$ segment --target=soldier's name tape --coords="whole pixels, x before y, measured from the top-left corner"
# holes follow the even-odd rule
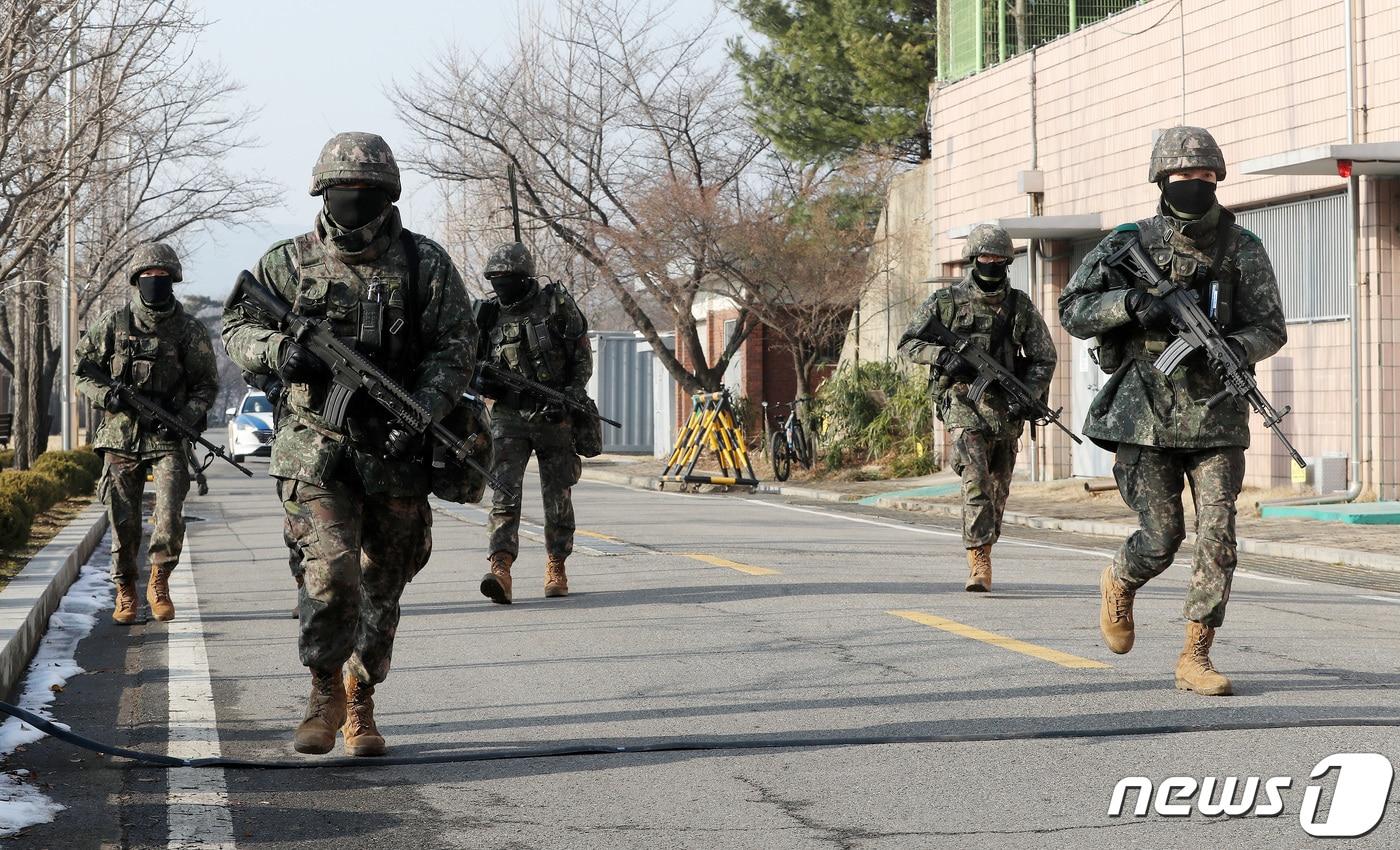
[[[606,755],[735,750],[802,749],[917,744],[967,743],[1013,740],[1053,740],[1138,737],[1169,734],[1320,728],[1400,727],[1400,718],[1326,717],[1277,720],[1202,722],[1116,728],[1013,730],[994,729],[979,733],[940,733],[897,735],[864,735],[773,737],[734,737],[714,736],[685,739],[663,739],[624,744],[574,743],[543,747],[469,750],[431,755],[287,760],[252,760],[222,757],[183,759],[138,751],[92,740],[17,706],[0,701],[0,712],[30,725],[52,737],[88,751],[130,760],[140,766],[164,768],[214,768],[248,770],[277,770],[441,764]]]

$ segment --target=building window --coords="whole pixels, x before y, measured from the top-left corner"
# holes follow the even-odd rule
[[[1237,223],[1259,236],[1268,254],[1277,278],[1286,318],[1291,322],[1310,322],[1345,319],[1349,316],[1349,288],[1351,277],[1351,239],[1346,194],[1337,194],[1237,213]]]

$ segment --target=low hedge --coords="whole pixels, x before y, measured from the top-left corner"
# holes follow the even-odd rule
[[[64,489],[58,478],[43,471],[33,470],[24,471],[12,470],[4,470],[0,475],[0,493],[12,494],[25,506],[29,508],[31,515],[37,515],[47,510],[65,497]]]
[[[35,517],[67,498],[92,493],[103,468],[102,458],[88,448],[71,451],[53,451],[42,454],[33,464],[30,470],[23,471],[7,469],[0,473],[0,548],[9,549],[23,545],[28,540]]]
[[[19,497],[11,493],[0,493],[0,548],[9,549],[22,545],[28,540],[34,517]]]
[[[31,470],[46,473],[59,480],[68,496],[92,493],[101,470],[100,464],[95,472],[87,461],[74,456],[82,452],[47,452],[39,457],[31,466]]]

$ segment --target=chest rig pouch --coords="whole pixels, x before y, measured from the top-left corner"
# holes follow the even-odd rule
[[[1215,238],[1213,255],[1207,256],[1194,245],[1189,238],[1161,226],[1156,219],[1146,219],[1131,225],[1123,225],[1120,230],[1134,233],[1157,266],[1175,282],[1194,292],[1204,312],[1222,332],[1228,331],[1234,323],[1234,302],[1238,273],[1230,259],[1234,238],[1233,215],[1223,210]],[[1154,361],[1176,337],[1171,330],[1146,330],[1131,324],[1097,338],[1098,346],[1090,351],[1103,372],[1113,375],[1130,356]],[[1139,281],[1128,281],[1129,286],[1141,285]]]
[[[181,383],[182,371],[179,347],[172,341],[165,341],[159,334],[138,332],[130,306],[123,308],[114,330],[113,356],[110,363],[110,374],[128,383],[144,394],[167,400],[173,396]]]
[[[565,353],[565,329],[560,326],[559,298],[553,283],[540,288],[540,295],[523,315],[502,315],[491,330],[492,343],[490,356],[493,361],[542,384],[556,388],[566,383],[569,378]]]
[[[315,234],[303,234],[294,240],[299,284],[291,308],[302,316],[327,319],[335,335],[397,379],[403,381],[416,353],[416,292],[420,256],[411,232],[402,230],[400,240],[404,261],[400,264],[390,251],[373,263],[351,265],[331,257]],[[352,437],[362,442],[376,442],[382,439],[373,408],[352,406],[352,416],[346,421]],[[318,412],[323,410],[326,388],[299,384],[291,386],[291,399],[296,406]]]

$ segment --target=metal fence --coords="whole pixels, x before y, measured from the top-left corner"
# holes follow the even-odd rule
[[[1147,0],[939,0],[939,20],[943,22],[939,29],[939,79],[947,82],[970,75],[1136,5]]]
[[[623,429],[603,426],[604,452],[649,453],[653,452],[655,420],[652,372],[654,356],[646,342],[633,333],[621,332],[594,332],[590,334],[594,350],[594,372],[589,384],[589,393],[595,399],[602,414],[622,422]]]
[[[1238,213],[1237,222],[1260,237],[1272,263],[1279,285],[1286,317],[1291,322],[1335,320],[1349,318],[1349,291],[1352,274],[1351,238],[1346,194],[1337,194]]]

